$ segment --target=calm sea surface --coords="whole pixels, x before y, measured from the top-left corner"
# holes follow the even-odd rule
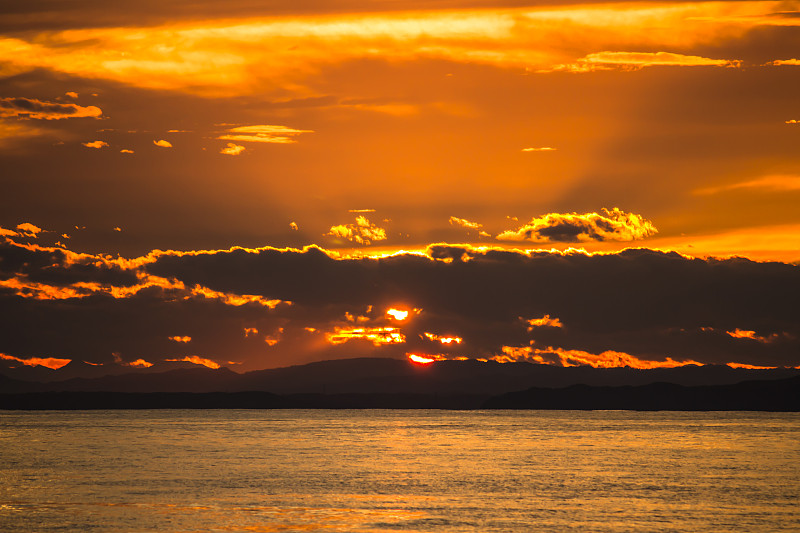
[[[155,410],[149,411],[0,412],[0,531],[160,531],[338,532],[707,531],[800,531],[800,415],[763,413],[673,413],[534,411],[523,412],[223,410],[196,411]]]

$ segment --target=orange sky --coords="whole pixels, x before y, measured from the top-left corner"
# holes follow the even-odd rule
[[[264,8],[247,1],[175,3],[74,1],[61,5],[35,0],[6,9],[0,20],[0,238],[5,239],[0,290],[9,310],[20,309],[34,299],[50,320],[59,320],[54,301],[92,300],[100,295],[138,303],[146,291],[178,291],[190,301],[218,302],[225,327],[257,330],[270,339],[237,359],[221,338],[212,341],[187,331],[158,331],[158,342],[117,345],[98,341],[90,362],[113,361],[112,352],[128,361],[241,362],[252,368],[288,363],[290,350],[302,351],[301,361],[383,351],[382,339],[409,339],[384,313],[394,305],[422,309],[410,296],[386,290],[382,301],[325,301],[331,315],[296,304],[294,294],[266,294],[256,282],[252,287],[217,284],[215,276],[147,272],[151,250],[176,251],[319,247],[340,258],[388,256],[404,249],[428,258],[431,243],[454,243],[479,250],[619,252],[629,247],[679,252],[684,259],[739,256],[789,266],[800,261],[800,1],[699,2],[435,1],[347,2],[275,2]],[[615,344],[571,329],[570,345],[498,342],[480,348],[451,320],[439,317],[443,330],[414,333],[465,339],[451,355],[484,358],[546,349],[555,362],[563,353],[623,353],[643,361],[696,360],[696,351],[669,352]],[[677,318],[659,324],[674,331],[711,328],[725,345],[736,341],[723,331],[752,331],[773,343],[737,339],[767,352],[797,340],[784,319],[768,311],[721,323],[715,315],[688,325]],[[21,336],[0,347],[10,357],[72,359],[88,346],[28,345]],[[737,364],[800,364],[783,356],[747,354]],[[62,249],[67,259],[11,267],[22,253],[42,257]],[[265,333],[245,310],[275,313]],[[374,336],[356,350],[350,336],[357,327]],[[131,308],[117,317],[149,323]],[[311,263],[307,275],[336,278]],[[390,282],[408,288],[413,270]],[[292,327],[311,336],[290,343]],[[71,272],[56,280],[47,268]],[[349,323],[343,313],[369,318]],[[113,268],[103,262],[122,257]]]

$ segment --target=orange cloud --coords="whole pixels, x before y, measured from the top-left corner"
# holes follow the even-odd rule
[[[774,369],[779,368],[772,366],[759,366],[747,364],[733,363],[727,363],[727,366],[736,369],[764,370]]]
[[[245,337],[249,337],[251,335],[257,335],[258,333],[258,329],[253,327],[252,328],[248,327],[247,326],[244,330]]]
[[[525,152],[546,152],[555,151],[558,149],[551,147],[527,147],[529,148],[524,148],[520,151]]]
[[[349,224],[332,226],[326,235],[342,238],[364,245],[369,245],[374,241],[384,240],[387,238],[385,229],[379,227],[373,224],[364,216],[357,216],[355,224]]]
[[[371,341],[374,346],[380,346],[386,344],[396,344],[405,342],[405,336],[399,332],[398,328],[390,327],[351,327],[345,328],[336,326],[333,332],[326,333],[326,340],[331,344],[341,344],[353,339],[363,339]]]
[[[244,146],[233,144],[235,143],[227,143],[225,147],[223,147],[220,151],[221,154],[235,156],[241,154],[245,150]]]
[[[93,148],[98,149],[109,146],[109,144],[104,141],[98,140],[94,141],[82,143],[84,147],[85,146],[89,148]]]
[[[189,362],[194,364],[199,365],[205,366],[212,369],[218,369],[222,366],[212,360],[194,355],[190,356],[187,356],[180,359],[166,359],[166,361],[173,362]]]
[[[131,154],[135,153],[134,152],[133,150],[126,149],[122,149],[121,148],[120,153]]]
[[[122,366],[126,366],[136,368],[148,368],[153,366],[153,364],[145,360],[140,358],[133,361],[128,362],[124,361],[119,353],[115,352],[111,354],[114,358],[115,363]]]
[[[296,222],[292,221],[289,225],[291,230],[296,231],[300,230]]]
[[[277,125],[255,125],[251,126],[242,126],[229,129],[227,134],[217,137],[218,139],[242,142],[250,142],[288,144],[297,143],[295,137],[303,133],[313,133],[313,130],[303,130]]]
[[[779,339],[780,335],[774,333],[766,337],[758,335],[755,331],[749,330],[742,330],[737,328],[733,331],[726,331],[727,334],[732,337],[742,339],[749,339],[754,340],[761,343],[770,343],[775,341]]]
[[[71,359],[47,358],[42,358],[34,357],[25,359],[1,353],[0,354],[0,359],[19,362],[26,366],[42,366],[56,370],[66,365],[71,362]]]
[[[8,72],[17,74],[37,69],[47,69],[75,76],[106,79],[143,87],[217,95],[250,94],[266,90],[291,89],[312,92],[302,81],[319,73],[323,66],[366,57],[398,61],[429,59],[512,68],[539,70],[577,63],[574,56],[616,46],[632,50],[661,48],[685,50],[742,35],[782,8],[779,2],[741,1],[649,4],[631,2],[618,4],[511,8],[427,10],[371,14],[303,15],[280,18],[227,18],[221,21],[191,20],[157,26],[88,28],[15,36],[0,40],[0,52]],[[659,52],[637,57],[631,52],[602,52],[598,54],[627,54],[624,64],[706,64],[717,60]],[[605,57],[606,65],[620,65],[621,57]],[[405,108],[390,109],[386,112],[406,112]]]
[[[668,368],[690,365],[701,365],[703,364],[692,360],[676,361],[668,357],[662,361],[645,360],[626,353],[610,350],[598,354],[577,350],[566,350],[562,348],[549,347],[545,349],[534,348],[530,346],[520,347],[502,346],[503,355],[497,356],[491,359],[501,362],[513,362],[523,360],[529,360],[545,364],[559,364],[565,367],[587,365],[596,368],[606,368],[627,367],[639,369]]]
[[[193,339],[189,336],[171,336],[173,337],[168,337],[169,339],[170,340],[181,343],[187,343],[191,341]]]
[[[655,66],[702,66],[739,67],[742,61],[736,60],[712,59],[703,57],[664,52],[628,52],[604,51],[589,54],[573,63],[554,66],[551,70],[555,71],[586,72],[597,70],[607,70],[613,68],[636,70],[646,67]]]
[[[800,65],[800,59],[789,59],[787,60],[776,60],[766,64],[768,65],[775,66],[796,66]]]
[[[174,146],[168,141],[161,139],[163,140],[153,140],[153,144],[157,146],[165,148],[170,148]]]
[[[20,97],[0,98],[0,117],[6,118],[11,117],[25,119],[56,120],[75,118],[99,118],[102,114],[102,110],[94,106],[83,107],[75,104],[66,104],[54,102],[48,102]]]
[[[528,331],[532,331],[536,327],[549,327],[564,328],[563,323],[557,318],[551,318],[548,313],[541,318],[536,319],[536,318],[527,320],[520,318],[529,324]]]
[[[449,224],[454,225],[460,226],[469,229],[479,229],[483,227],[483,225],[479,223],[470,221],[466,219],[460,218],[453,216],[449,217]]]
[[[43,230],[43,229],[33,224],[29,223],[21,223],[16,226],[16,229],[23,233],[24,237],[32,237],[36,238]]]
[[[518,229],[505,231],[497,236],[497,240],[520,241],[530,241],[539,243],[552,242],[622,241],[639,240],[657,233],[655,226],[649,221],[637,214],[624,212],[617,208],[610,209],[602,209],[602,213],[587,213],[583,214],[573,213],[568,214],[552,213],[533,219]]]
[[[453,336],[441,336],[427,332],[423,333],[423,335],[430,340],[436,342],[449,345],[454,343],[457,344],[461,344],[463,340],[461,337]]]

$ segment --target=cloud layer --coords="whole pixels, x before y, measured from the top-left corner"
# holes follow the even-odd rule
[[[434,244],[423,254],[404,254],[378,258],[344,259],[314,246],[301,250],[268,248],[191,252],[156,252],[144,257],[127,260],[14,243],[8,236],[0,249],[0,310],[5,318],[0,325],[0,352],[9,355],[8,363],[33,357],[82,360],[97,363],[176,360],[204,364],[242,363],[241,369],[263,368],[324,359],[360,356],[404,357],[410,353],[425,357],[539,361],[544,364],[652,367],[692,363],[731,363],[759,366],[798,366],[800,349],[800,267],[778,263],[758,263],[743,259],[703,260],[638,248],[609,254],[510,251]]]

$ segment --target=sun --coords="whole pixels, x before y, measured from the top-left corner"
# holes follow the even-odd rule
[[[427,357],[420,355],[409,353],[407,356],[409,360],[413,363],[420,365],[428,365],[434,362],[436,360],[433,358]]]

